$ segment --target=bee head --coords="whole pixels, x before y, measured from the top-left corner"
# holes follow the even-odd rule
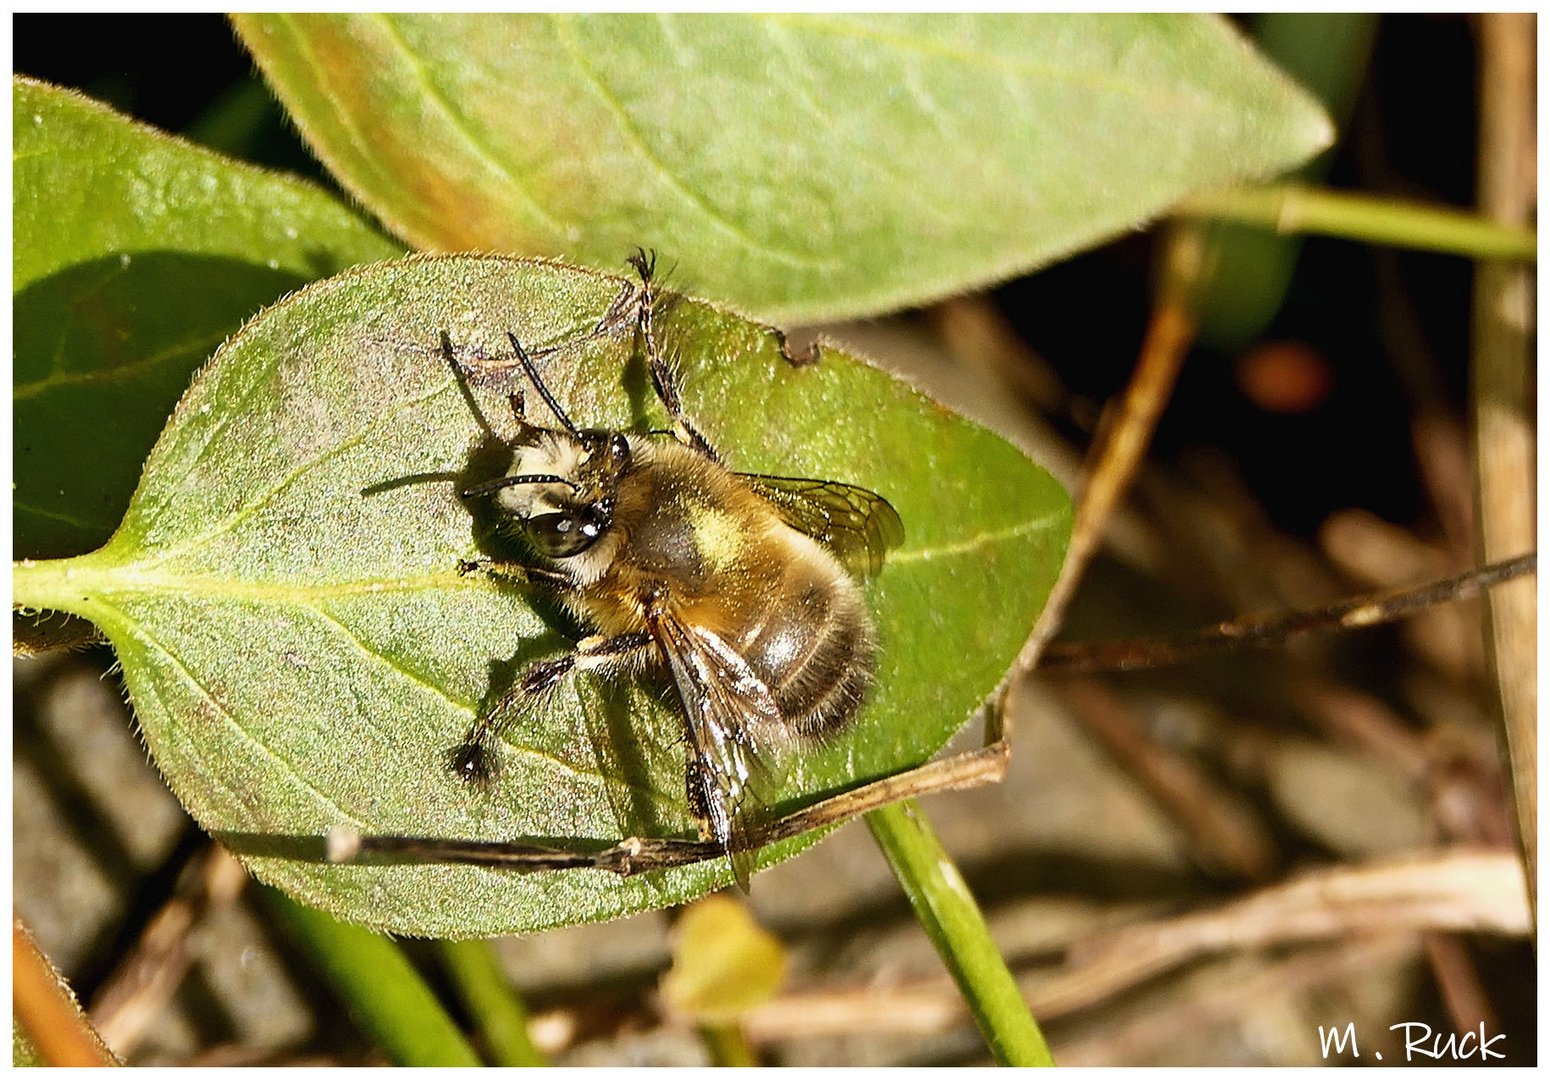
[[[465,498],[494,493],[497,505],[516,520],[538,553],[553,559],[566,559],[584,553],[606,534],[612,523],[619,480],[631,466],[631,448],[624,434],[603,429],[585,429],[573,433],[538,429],[533,441],[514,445],[514,459],[507,475],[466,490]]]

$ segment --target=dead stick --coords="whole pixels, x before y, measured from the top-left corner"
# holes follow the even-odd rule
[[[1094,1005],[1157,975],[1204,956],[1321,940],[1346,940],[1367,933],[1433,929],[1524,937],[1532,932],[1520,863],[1508,851],[1445,849],[1439,851],[1313,871],[1216,908],[1127,927],[1073,948],[1067,959],[1071,968],[1029,997],[1039,1016],[1046,1020]]]
[[[233,855],[212,844],[197,857],[192,873],[186,874],[175,895],[150,919],[134,948],[118,964],[92,1003],[90,1017],[104,1039],[125,1055],[132,1054],[182,982],[195,959],[191,936],[211,911],[233,903],[248,881],[247,873]]]
[[[1535,544],[1534,320],[1533,283],[1526,267],[1487,261],[1476,266],[1472,331],[1472,381],[1481,553],[1487,560]],[[1535,128],[1535,16],[1531,13],[1483,14],[1479,26],[1480,57],[1479,200],[1484,214],[1499,222],[1515,224],[1529,220],[1536,202],[1533,167]],[[1535,588],[1525,584],[1493,594],[1486,605],[1486,641],[1495,670],[1521,844],[1533,903],[1537,869],[1537,601]]]
[[[1195,291],[1199,283],[1204,242],[1199,230],[1180,225],[1170,233],[1164,251],[1162,284],[1132,378],[1119,404],[1117,419],[1090,451],[1087,483],[1077,499],[1071,539],[1059,575],[1033,628],[1011,670],[987,702],[988,715],[998,722],[994,729],[987,722],[987,742],[1010,739],[1008,699],[1017,677],[1035,669],[1046,644],[1059,628],[1066,609],[1101,540],[1104,526],[1126,493],[1175,384],[1195,332]]]
[[[1245,645],[1276,646],[1295,634],[1370,626],[1392,621],[1449,601],[1455,600],[1536,571],[1537,552],[1408,589],[1390,591],[1346,600],[1322,608],[1252,616],[1221,622],[1189,636],[1110,642],[1064,643],[1048,646],[1039,663],[1040,669],[1085,672],[1147,669],[1179,664]]]

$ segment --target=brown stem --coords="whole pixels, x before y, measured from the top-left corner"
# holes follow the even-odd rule
[[[126,1055],[132,1053],[183,980],[195,958],[190,935],[210,911],[232,903],[248,882],[247,872],[233,855],[214,845],[209,845],[190,869],[176,892],[147,924],[134,948],[121,960],[91,1004],[91,1018],[104,1038]]]
[[[341,827],[330,832],[328,858],[334,862],[439,862],[502,867],[528,872],[586,868],[606,870],[624,876],[724,857],[728,853],[716,842],[633,837],[597,850],[528,843],[382,835],[362,836]],[[999,782],[1005,774],[1008,750],[1006,742],[1000,741],[828,798],[771,823],[751,838],[754,846],[772,844],[818,828],[836,825],[886,805],[923,795]]]
[[[1488,559],[1535,544],[1535,462],[1532,279],[1525,266],[1485,261],[1477,266],[1474,293],[1472,373],[1482,555]],[[1479,167],[1481,209],[1496,221],[1517,225],[1528,221],[1534,209],[1535,17],[1531,14],[1484,14],[1480,20],[1481,84]],[[1532,903],[1537,875],[1537,612],[1535,587],[1525,583],[1492,595],[1487,605],[1486,641],[1494,662],[1519,830]]]
[[[1391,621],[1529,574],[1536,570],[1537,554],[1533,553],[1412,588],[1350,599],[1319,609],[1251,616],[1225,621],[1188,636],[1125,641],[1057,644],[1046,649],[1039,665],[1041,669],[1086,672],[1146,669],[1184,663],[1246,645],[1277,646],[1293,635],[1312,631],[1359,628]]]
[[[1031,670],[1063,619],[1064,612],[1102,538],[1104,526],[1129,487],[1171,392],[1195,332],[1194,291],[1199,280],[1202,242],[1198,232],[1182,228],[1171,235],[1167,245],[1162,283],[1132,379],[1119,403],[1112,424],[1090,452],[1088,478],[1077,502],[1071,540],[1058,578],[1036,624],[1017,661],[1016,671]]]
[[[109,1066],[119,1064],[86,1021],[73,994],[59,973],[37,947],[20,919],[13,920],[13,1005],[15,1022],[30,1040],[44,1064],[52,1066]]]
[[[1127,927],[1074,950],[1072,967],[1031,998],[1040,1016],[1046,1019],[1084,1008],[1155,976],[1203,956],[1307,941],[1346,940],[1358,934],[1433,929],[1518,935],[1530,934],[1530,920],[1522,889],[1522,868],[1509,853],[1474,849],[1453,849],[1367,864],[1314,871],[1214,909]]]

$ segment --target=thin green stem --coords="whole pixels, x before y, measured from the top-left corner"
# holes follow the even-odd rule
[[[395,1064],[406,1066],[480,1066],[478,1056],[393,939],[337,920],[324,912],[295,903],[270,886],[259,889],[270,912],[298,941],[326,976],[359,1025]]]
[[[917,804],[912,799],[868,813],[866,822],[899,880],[917,916],[958,985],[998,1064],[1019,1066],[1051,1066],[1055,1064],[1043,1036],[994,941],[972,895]]]
[[[702,1039],[706,1046],[713,1065],[720,1067],[756,1067],[761,1065],[757,1055],[740,1026],[732,1023],[721,1025],[702,1025],[699,1030]]]
[[[1308,233],[1453,254],[1465,257],[1537,261],[1537,236],[1532,229],[1500,224],[1466,211],[1398,199],[1287,184],[1197,196],[1178,206],[1174,212],[1184,217],[1222,219],[1261,226],[1283,234]]]
[[[492,1057],[492,1063],[499,1066],[544,1067],[550,1064],[531,1039],[526,1008],[499,964],[490,941],[476,940],[437,942],[443,961]]]

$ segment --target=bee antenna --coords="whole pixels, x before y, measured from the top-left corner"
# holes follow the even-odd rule
[[[504,476],[472,486],[461,493],[464,498],[471,498],[487,494],[510,487],[525,484],[556,483],[566,485],[576,492],[580,492],[580,486],[571,480],[553,474],[523,474],[512,476]]]
[[[569,417],[558,404],[540,377],[528,354],[513,333],[508,331],[507,335],[524,370],[554,415],[560,420],[571,435],[580,438],[580,432]]]

